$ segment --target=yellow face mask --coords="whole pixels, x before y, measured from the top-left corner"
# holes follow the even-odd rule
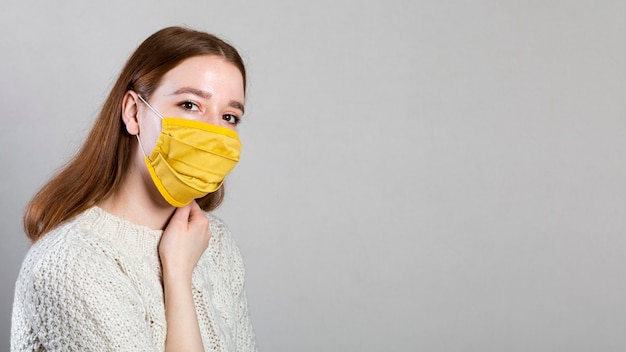
[[[237,133],[230,129],[197,121],[180,118],[165,118],[140,96],[138,97],[162,120],[162,129],[154,148],[148,157],[145,152],[138,135],[139,144],[145,156],[145,162],[152,179],[163,198],[172,206],[181,207],[193,201],[215,191],[221,187],[226,177],[236,165],[240,158],[241,145]]]

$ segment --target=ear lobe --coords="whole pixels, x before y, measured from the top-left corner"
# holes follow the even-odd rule
[[[138,98],[137,94],[133,91],[129,90],[125,94],[123,98],[122,105],[122,119],[126,127],[127,132],[132,135],[136,135],[139,134],[139,125],[137,117],[138,111]]]

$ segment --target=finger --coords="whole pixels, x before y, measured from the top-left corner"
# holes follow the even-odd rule
[[[190,205],[185,205],[185,206],[177,208],[176,209],[170,221],[170,222],[174,222],[183,224],[187,224],[189,222],[190,218],[190,209],[191,209]]]
[[[189,213],[188,214],[189,222],[193,222],[195,217],[196,218],[197,218],[201,216],[204,217],[204,214],[203,214],[201,209],[195,200],[188,204]]]
[[[190,202],[189,217],[189,223],[192,224],[190,223],[198,224],[204,226],[208,226],[208,219],[205,215],[202,210],[199,206],[195,201]]]

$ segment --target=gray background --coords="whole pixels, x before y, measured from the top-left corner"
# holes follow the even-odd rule
[[[93,2],[77,1],[14,1],[0,10],[0,186],[2,237],[0,244],[0,350],[8,350],[11,305],[15,278],[28,245],[21,229],[21,213],[28,199],[79,146],[126,58],[145,37],[166,25],[186,25],[221,35],[240,49],[249,67],[250,81],[246,116],[240,130],[244,145],[243,159],[228,183],[228,200],[219,213],[233,229],[247,265],[249,303],[262,351],[622,351],[626,349],[626,214],[626,96],[626,1],[459,1],[232,1],[118,1]]]

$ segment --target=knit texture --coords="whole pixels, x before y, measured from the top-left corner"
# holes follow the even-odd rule
[[[24,261],[16,284],[11,333],[11,351],[164,351],[166,326],[161,268],[158,255],[158,244],[163,231],[149,229],[113,215],[97,207],[93,207],[47,234],[31,247]],[[244,268],[239,250],[221,220],[207,213],[210,223],[211,236],[208,248],[201,257],[192,275],[193,296],[205,351],[256,351],[254,333],[250,322],[244,287]]]

